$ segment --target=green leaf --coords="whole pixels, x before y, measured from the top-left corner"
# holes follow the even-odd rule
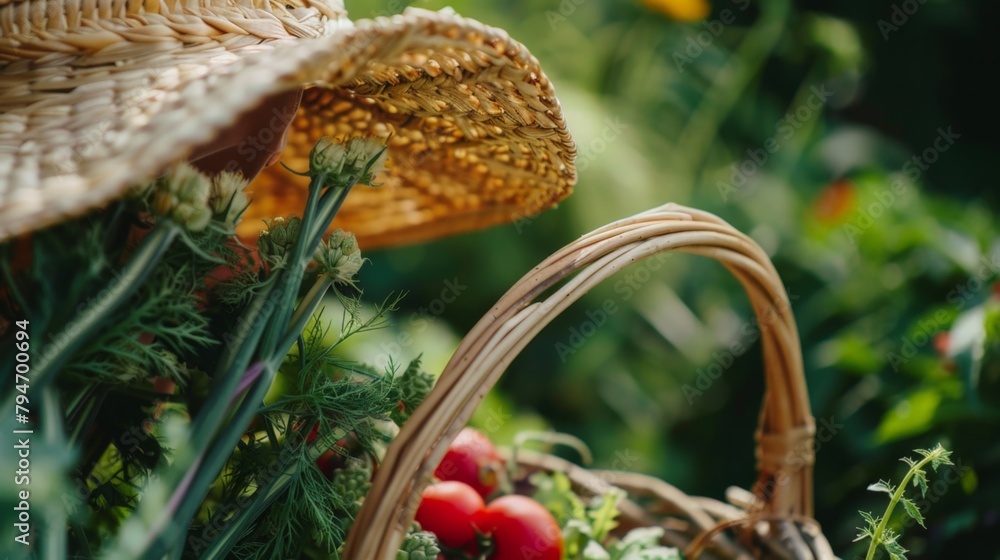
[[[876,431],[876,440],[878,444],[883,444],[925,433],[931,428],[938,408],[943,398],[937,388],[932,387],[914,391],[897,403],[885,416]]]
[[[581,553],[582,560],[611,560],[611,555],[597,542],[591,539]]]
[[[887,481],[880,480],[879,482],[869,485],[867,489],[868,491],[879,492],[883,492],[891,495],[896,489]]]
[[[590,519],[588,519],[585,505],[572,489],[571,483],[566,475],[560,472],[556,472],[551,475],[543,473],[535,473],[528,479],[536,489],[532,497],[544,506],[551,512],[561,526],[565,526],[571,520],[578,520],[592,526]]]
[[[950,331],[949,355],[954,361],[958,376],[964,386],[968,400],[974,402],[976,398],[985,348],[984,347],[987,336],[986,331],[986,306],[981,304],[961,314],[956,320]]]
[[[857,334],[848,333],[838,339],[831,350],[836,361],[836,367],[842,371],[853,372],[865,372],[876,371],[885,365],[885,353],[880,351],[865,338]]]
[[[921,496],[925,497],[928,490],[928,483],[926,474],[922,469],[914,471],[913,481],[913,485],[919,487],[921,491]]]
[[[657,546],[664,534],[664,530],[660,527],[643,527],[629,531],[622,540],[613,545],[613,550],[618,551],[623,551],[631,549],[636,549],[649,548]]]
[[[572,519],[564,526],[562,531],[564,546],[564,554],[566,558],[577,558],[592,539],[592,531],[589,524],[580,520]]]
[[[902,496],[901,501],[907,514],[923,527],[926,528],[923,516],[919,509],[913,501]]]
[[[599,503],[587,514],[591,521],[594,539],[601,541],[605,539],[612,529],[617,526],[616,519],[619,513],[617,505],[621,497],[621,493],[616,491],[612,491],[598,498]]]
[[[947,451],[939,445],[937,449],[939,450],[935,457],[931,460],[932,467],[936,472],[941,465],[951,465],[955,464],[950,460],[952,453],[951,451]]]
[[[660,527],[645,527],[631,530],[623,539],[610,545],[608,549],[611,554],[611,560],[682,560],[682,557],[677,549],[661,546],[660,541],[664,534],[664,530]]]
[[[901,546],[896,539],[896,535],[891,535],[891,537],[887,535],[887,537],[883,542],[883,547],[888,554],[891,560],[907,560],[905,554],[909,551]]]
[[[873,517],[871,513],[867,512],[859,512],[864,520],[865,520],[869,527],[874,528],[881,521],[881,517]]]
[[[879,519],[872,517],[871,513],[862,511],[859,512],[866,524],[865,528],[857,527],[858,533],[853,542],[857,542],[869,537],[873,537],[874,531],[878,525]]]

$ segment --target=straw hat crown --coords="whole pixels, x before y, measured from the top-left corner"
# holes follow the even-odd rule
[[[321,136],[374,135],[390,139],[389,168],[382,187],[352,192],[335,225],[354,231],[365,246],[414,242],[531,216],[568,196],[575,181],[574,148],[551,83],[525,48],[502,31],[450,13],[410,9],[398,16],[351,22],[340,1],[283,0],[279,2],[204,0],[0,0],[0,241],[100,207],[135,185],[158,175],[168,164],[197,157],[224,131],[273,96],[302,89],[301,103],[287,115],[264,116],[241,144],[232,147],[233,161],[260,156],[256,152],[276,136],[287,135],[281,162],[304,170],[311,145]],[[262,226],[261,218],[299,211],[305,190],[302,179],[272,165],[251,183],[253,203],[243,224],[251,231]]]

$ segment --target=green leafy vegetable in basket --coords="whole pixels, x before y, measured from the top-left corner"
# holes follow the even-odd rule
[[[532,474],[530,481],[535,488],[534,498],[546,506],[556,517],[562,526],[565,545],[564,560],[678,560],[682,558],[678,550],[660,545],[663,532],[662,528],[654,527],[633,529],[620,539],[611,537],[611,532],[617,525],[618,509],[617,504],[622,495],[620,491],[614,490],[592,499],[588,503],[575,492],[568,477],[561,472]]]

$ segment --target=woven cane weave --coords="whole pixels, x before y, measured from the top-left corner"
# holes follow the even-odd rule
[[[527,50],[502,31],[450,13],[410,9],[400,16],[351,23],[340,2],[237,2],[220,0],[179,2],[0,0],[0,241],[97,208],[160,173],[168,164],[199,156],[219,132],[270,96],[304,87],[301,105],[295,114],[280,161],[302,171],[311,148],[320,135],[390,137],[389,168],[382,187],[351,193],[335,225],[353,231],[365,246],[414,242],[534,215],[568,196],[575,181],[574,148],[551,84]],[[287,214],[300,207],[305,191],[301,180],[275,164],[250,185],[253,201],[240,233],[250,235],[263,226],[261,218]],[[254,132],[236,153],[249,157],[258,141],[283,132],[266,127]]]

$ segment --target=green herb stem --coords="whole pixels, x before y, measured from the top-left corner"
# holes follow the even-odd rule
[[[200,466],[198,476],[194,477],[190,485],[183,494],[183,498],[175,513],[172,528],[162,534],[161,543],[175,543],[180,542],[179,546],[184,546],[182,537],[197,512],[209,490],[231,456],[233,448],[245,432],[246,427],[258,412],[262,401],[275,377],[277,370],[266,364],[264,370],[223,431],[208,449]],[[152,547],[147,553],[146,558],[152,559],[159,558],[163,551]]]
[[[180,226],[169,220],[163,220],[156,225],[143,241],[116,281],[97,297],[96,301],[69,323],[41,353],[33,370],[32,387],[36,392],[47,387],[70,358],[85,345],[103,332],[102,326],[118,308],[124,304],[146,280],[173,241],[181,231]],[[3,414],[12,416],[15,404],[13,394],[4,405]]]
[[[287,351],[301,335],[308,321],[313,315],[322,302],[327,291],[333,283],[332,279],[325,275],[321,275],[303,298],[292,317],[291,322],[284,338],[279,344],[278,349]]]
[[[317,207],[320,200],[320,194],[327,180],[325,172],[312,176],[309,187],[309,193],[306,207],[303,213],[302,226],[298,239],[295,244],[292,259],[288,262],[283,274],[278,280],[282,289],[281,298],[278,304],[271,327],[264,333],[260,347],[262,356],[271,356],[275,351],[280,338],[284,333],[284,328],[288,323],[294,303],[309,257],[315,250],[315,245],[311,243],[313,237],[306,233],[313,230],[313,222],[316,221]]]
[[[204,497],[231,454],[231,450],[242,435],[245,427],[259,410],[260,405],[276,374],[277,369],[294,339],[287,337],[295,302],[305,269],[323,234],[346,197],[349,188],[335,185],[321,196],[328,182],[328,174],[320,173],[312,177],[307,204],[303,214],[303,228],[288,266],[280,271],[271,288],[256,298],[253,309],[243,317],[253,321],[252,334],[223,360],[221,381],[204,404],[202,412],[191,426],[192,449],[210,449],[207,453],[190,458],[197,466],[197,475],[192,478],[189,472],[180,478],[186,483],[176,508],[167,508],[159,517],[145,553],[144,558],[159,558],[195,515]],[[265,365],[263,373],[237,407],[218,437],[214,436],[231,409],[229,404],[257,348],[257,355]],[[303,303],[305,307],[294,317],[304,326],[312,312],[305,313],[306,309],[315,309],[329,285],[325,279],[316,283]],[[191,468],[192,462],[179,461],[177,465],[186,464]]]
[[[329,227],[353,186],[354,177],[349,177],[347,181],[343,185],[331,187],[329,191],[319,200],[320,205],[319,212],[320,219],[314,223],[308,223],[304,222],[305,227],[309,229],[307,238],[311,249],[310,254],[318,245],[326,231]]]
[[[241,508],[237,514],[226,523],[226,527],[213,542],[210,548],[201,556],[202,560],[212,560],[226,558],[232,548],[238,542],[237,535],[244,534],[249,527],[289,486],[296,474],[298,466],[297,461],[292,462],[254,495],[252,504],[247,507]],[[336,429],[324,437],[318,437],[311,446],[306,461],[314,462],[337,441],[346,436],[348,432],[342,429]]]
[[[68,324],[53,344],[57,346],[52,352],[43,352],[33,373],[33,386],[36,390],[45,386],[51,381],[53,375],[61,367],[86,343],[101,333],[101,326],[144,282],[181,230],[179,226],[170,220],[162,220],[149,234],[125,267],[120,277],[85,311]]]
[[[889,504],[882,519],[873,534],[869,548],[866,556],[866,560],[872,560],[879,544],[881,544],[882,536],[887,526],[893,511],[896,505],[902,497],[904,492],[913,476],[927,464],[937,457],[936,450],[910,468],[892,496]]]
[[[284,326],[294,321],[292,317],[295,299],[307,265],[325,233],[353,186],[354,178],[350,177],[340,183],[328,185],[329,177],[325,172],[312,176],[309,188],[309,198],[303,214],[302,229],[295,245],[293,257],[280,281],[288,290],[283,295],[284,299],[283,304],[279,306],[271,326],[265,334],[261,344],[261,356],[274,355],[282,350],[287,350],[294,342],[294,338],[288,339]],[[320,194],[326,188],[326,192]]]
[[[260,338],[275,308],[272,296],[275,289],[275,282],[269,282],[264,290],[255,297],[250,307],[242,316],[236,327],[237,334],[247,332],[244,340],[230,342],[226,349],[218,369],[217,382],[202,407],[200,414],[194,419],[189,430],[191,442],[182,456],[178,457],[166,476],[172,481],[176,496],[182,496],[182,483],[192,476],[191,472],[203,464],[204,454],[193,451],[208,449],[209,445],[230,412],[232,396],[244,377]],[[145,558],[160,558],[152,552],[158,550],[162,554],[169,539],[179,528],[174,507],[167,507],[158,513],[148,534]],[[180,499],[176,508],[181,508],[186,502],[194,500],[192,492],[186,492]],[[211,448],[217,453],[231,454],[232,447],[221,448],[217,445]],[[241,433],[246,424],[233,424],[233,419],[228,426],[237,426]],[[210,485],[216,475],[212,475],[205,484]],[[197,498],[199,505],[203,496]]]
[[[146,549],[143,558],[150,560],[157,559],[168,553],[173,546],[184,547],[183,534],[187,529],[202,503],[209,490],[231,456],[232,450],[244,433],[246,427],[258,411],[260,403],[274,379],[276,370],[265,364],[262,374],[218,437],[208,445],[204,447],[180,485],[176,489],[170,503],[164,513],[167,518],[162,529]]]

